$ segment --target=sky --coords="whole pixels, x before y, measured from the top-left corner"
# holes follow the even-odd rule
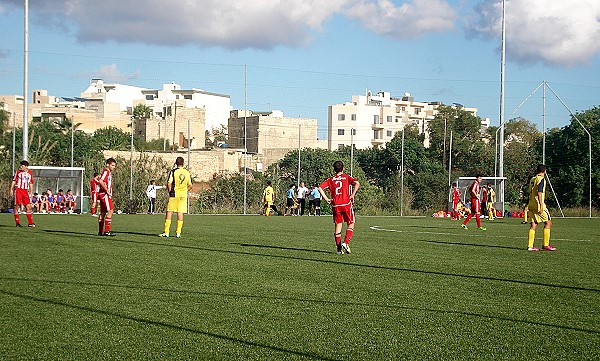
[[[418,101],[440,101],[447,104],[457,103],[477,108],[479,117],[490,118],[492,125],[499,125],[500,101],[502,0],[186,0],[173,2],[161,0],[94,1],[76,0],[29,0],[29,89],[47,89],[50,95],[68,97],[79,96],[95,77],[110,82],[156,89],[174,81],[185,89],[195,88],[230,95],[233,108],[260,111],[279,109],[287,116],[318,118],[319,138],[326,137],[328,105],[343,103],[367,91],[387,91],[397,98],[408,92]],[[506,0],[505,118],[523,117],[542,127],[544,114],[547,128],[569,125],[570,112],[584,111],[600,105],[600,0]],[[0,94],[23,94],[24,0],[0,0]]]

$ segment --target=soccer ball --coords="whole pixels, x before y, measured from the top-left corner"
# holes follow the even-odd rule
[[[117,214],[122,214],[122,211],[121,210],[117,210]]]

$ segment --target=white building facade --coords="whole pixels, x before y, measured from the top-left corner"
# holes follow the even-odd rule
[[[354,95],[351,102],[328,106],[328,150],[334,150],[354,144],[355,148],[361,149],[382,147],[393,138],[395,134],[403,129],[406,125],[413,124],[417,125],[420,133],[425,135],[425,146],[429,147],[428,124],[434,118],[442,104],[438,102],[417,102],[408,92],[401,98],[392,98],[389,92],[380,92],[375,95],[369,91],[364,95]],[[462,109],[476,116],[477,108],[463,108]]]

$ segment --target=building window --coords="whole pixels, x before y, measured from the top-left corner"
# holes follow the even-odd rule
[[[353,128],[351,131],[351,135],[356,135],[356,129]]]
[[[374,115],[374,124],[379,124],[379,115]]]
[[[345,119],[345,114],[338,114],[338,120],[340,121],[344,121]]]
[[[338,135],[344,135],[345,131],[344,133],[344,129],[338,129]]]
[[[415,108],[415,114],[418,115],[421,113],[421,108]]]
[[[386,135],[387,133],[387,137],[391,137],[393,136],[393,132],[391,130],[387,130]]]
[[[356,114],[351,114],[351,119],[352,121],[356,121],[357,117]]]
[[[146,95],[146,100],[153,100],[154,98],[154,96],[152,95]]]
[[[406,107],[404,106],[402,106],[401,109],[402,112],[405,112],[406,111]]]
[[[392,122],[392,116],[387,116],[387,122]]]
[[[345,146],[344,144],[338,144],[338,150],[343,150]]]
[[[184,95],[184,99],[188,100],[192,100],[192,96],[191,94],[187,95],[188,94]]]

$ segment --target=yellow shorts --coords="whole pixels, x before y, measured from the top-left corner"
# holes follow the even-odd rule
[[[170,197],[169,200],[167,207],[167,211],[174,212],[183,213],[187,213],[187,197]]]
[[[539,213],[535,210],[529,209],[529,216],[532,221],[537,224],[538,223],[543,223],[547,222],[551,220],[551,217],[547,208],[545,208],[543,212],[541,214]]]

